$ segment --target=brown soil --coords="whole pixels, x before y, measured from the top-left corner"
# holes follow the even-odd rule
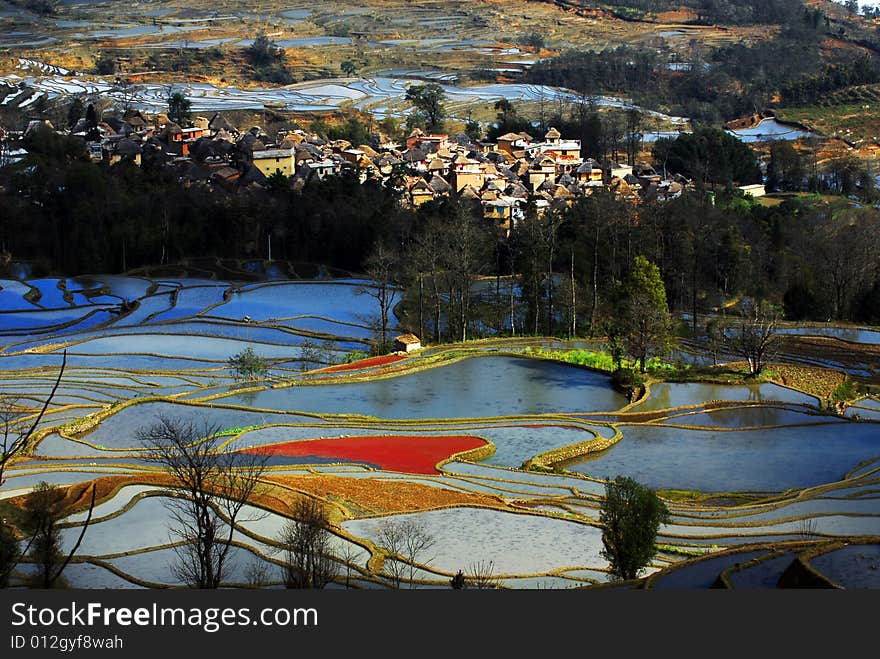
[[[282,515],[288,515],[293,504],[302,493],[330,500],[345,509],[348,517],[378,514],[412,512],[450,506],[470,506],[506,508],[504,500],[499,496],[463,492],[416,483],[322,475],[274,475],[270,474],[262,479],[268,486],[259,489],[252,503]],[[170,476],[163,474],[142,474],[127,476],[109,476],[68,486],[60,508],[72,513],[88,509],[92,484],[97,486],[96,505],[111,496],[123,486],[137,484],[171,486],[173,481]],[[8,503],[20,507],[26,502],[28,494],[10,499]],[[272,483],[282,487],[272,487]]]
[[[770,368],[779,374],[778,382],[786,386],[800,390],[822,399],[828,398],[834,389],[845,380],[845,375],[841,372],[816,367],[802,366],[786,364],[775,364]]]
[[[781,345],[777,359],[785,361],[786,355],[805,358],[826,360],[838,362],[849,368],[870,371],[872,375],[866,378],[859,378],[875,385],[880,384],[880,345],[851,343],[828,337],[786,336],[781,340]],[[818,371],[835,372],[828,369],[814,369]],[[830,382],[826,385],[822,385],[821,390],[830,386]]]
[[[339,476],[317,475],[268,476],[267,480],[310,494],[330,499],[353,512],[360,511],[366,514],[377,514],[411,512],[447,506],[486,506],[504,508],[506,503],[498,496],[466,493],[416,483],[368,478],[347,478]]]
[[[697,13],[691,9],[682,7],[680,9],[674,10],[659,12],[654,15],[657,22],[664,23],[682,23],[693,20],[698,18]]]

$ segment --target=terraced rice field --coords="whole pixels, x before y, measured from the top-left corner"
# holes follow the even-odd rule
[[[332,366],[351,350],[364,350],[372,334],[373,298],[357,292],[371,283],[358,279],[257,281],[242,267],[242,279],[144,276],[0,281],[0,393],[19,404],[18,428],[32,423],[51,390],[66,350],[67,365],[57,392],[36,431],[34,446],[7,470],[0,498],[23,496],[42,480],[80,492],[89,480],[99,484],[99,503],[66,578],[74,588],[156,587],[179,584],[174,571],[172,483],[150,459],[138,432],[164,415],[220,432],[225,449],[271,456],[258,493],[233,531],[236,548],[225,583],[246,584],[254,564],[265,564],[268,587],[281,583],[277,538],[297,499],[315,497],[332,509],[332,553],[337,566],[336,588],[445,587],[458,569],[473,575],[491,565],[493,581],[505,588],[562,588],[601,585],[610,580],[598,521],[606,477],[631,474],[667,496],[673,518],[660,531],[660,552],[637,585],[655,588],[764,588],[809,581],[847,588],[874,588],[880,530],[880,402],[864,397],[842,417],[826,415],[814,395],[777,384],[653,383],[647,398],[630,405],[603,373],[524,356],[524,348],[548,345],[545,339],[490,340]],[[408,522],[433,538],[432,550],[404,565],[387,555],[381,529]],[[226,359],[249,346],[269,362],[267,378],[253,382],[237,382]],[[80,509],[66,518],[65,544],[71,548],[86,517]]]

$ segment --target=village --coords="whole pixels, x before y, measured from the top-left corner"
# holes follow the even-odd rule
[[[397,143],[380,132],[371,134],[371,144],[354,144],[342,139],[330,140],[301,129],[279,130],[273,138],[259,126],[239,130],[219,112],[210,117],[195,116],[186,128],[174,122],[165,114],[150,115],[132,108],[120,116],[103,117],[99,120],[80,119],[69,131],[57,131],[48,120],[30,121],[24,132],[0,131],[1,166],[22,159],[27,153],[24,143],[28,133],[41,127],[84,139],[92,162],[113,166],[123,162],[172,168],[181,185],[234,190],[256,186],[288,185],[298,192],[311,181],[348,174],[363,183],[371,180],[398,190],[402,204],[412,208],[438,198],[454,195],[481,202],[485,217],[507,231],[524,216],[530,203],[539,215],[554,204],[570,204],[573,199],[592,194],[598,187],[612,191],[617,199],[636,204],[647,201],[665,201],[679,196],[691,182],[679,175],[662,176],[647,162],[626,164],[583,157],[580,140],[564,138],[553,126],[544,134],[506,133],[493,142],[474,141],[464,134],[435,134],[416,129]]]

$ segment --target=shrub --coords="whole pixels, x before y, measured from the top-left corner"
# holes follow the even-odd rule
[[[258,380],[266,376],[268,372],[268,364],[266,359],[256,354],[252,348],[249,347],[230,358],[227,363],[230,369],[232,369],[237,380]]]
[[[845,403],[856,398],[859,394],[858,385],[852,379],[846,379],[838,385],[830,395],[830,401],[832,404]]]
[[[350,364],[361,360],[366,359],[370,356],[369,353],[361,351],[353,351],[346,354],[343,359],[343,363]]]
[[[619,368],[612,373],[612,381],[614,385],[622,388],[633,389],[643,386],[645,383],[645,378],[638,372],[634,369],[630,368]]]
[[[600,554],[609,561],[611,574],[620,579],[634,579],[643,568],[648,565],[657,552],[655,541],[660,525],[669,522],[670,516],[667,507],[654,491],[627,477],[618,476],[615,480],[606,481],[605,499],[602,504],[599,520],[604,527],[602,539],[604,548]]]

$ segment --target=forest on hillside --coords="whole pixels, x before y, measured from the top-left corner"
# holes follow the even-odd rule
[[[822,42],[833,36],[821,10],[813,10],[800,7],[773,37],[751,44],[735,43],[707,51],[694,42],[683,61],[671,61],[669,55],[646,46],[626,45],[597,52],[586,50],[568,50],[555,57],[537,62],[525,75],[527,82],[571,88],[587,96],[603,93],[618,93],[630,96],[641,105],[666,109],[673,114],[686,116],[698,122],[715,123],[758,112],[773,105],[811,105],[831,92],[853,86],[880,82],[880,60],[872,49],[855,50],[843,49],[836,53],[823,55]]]

